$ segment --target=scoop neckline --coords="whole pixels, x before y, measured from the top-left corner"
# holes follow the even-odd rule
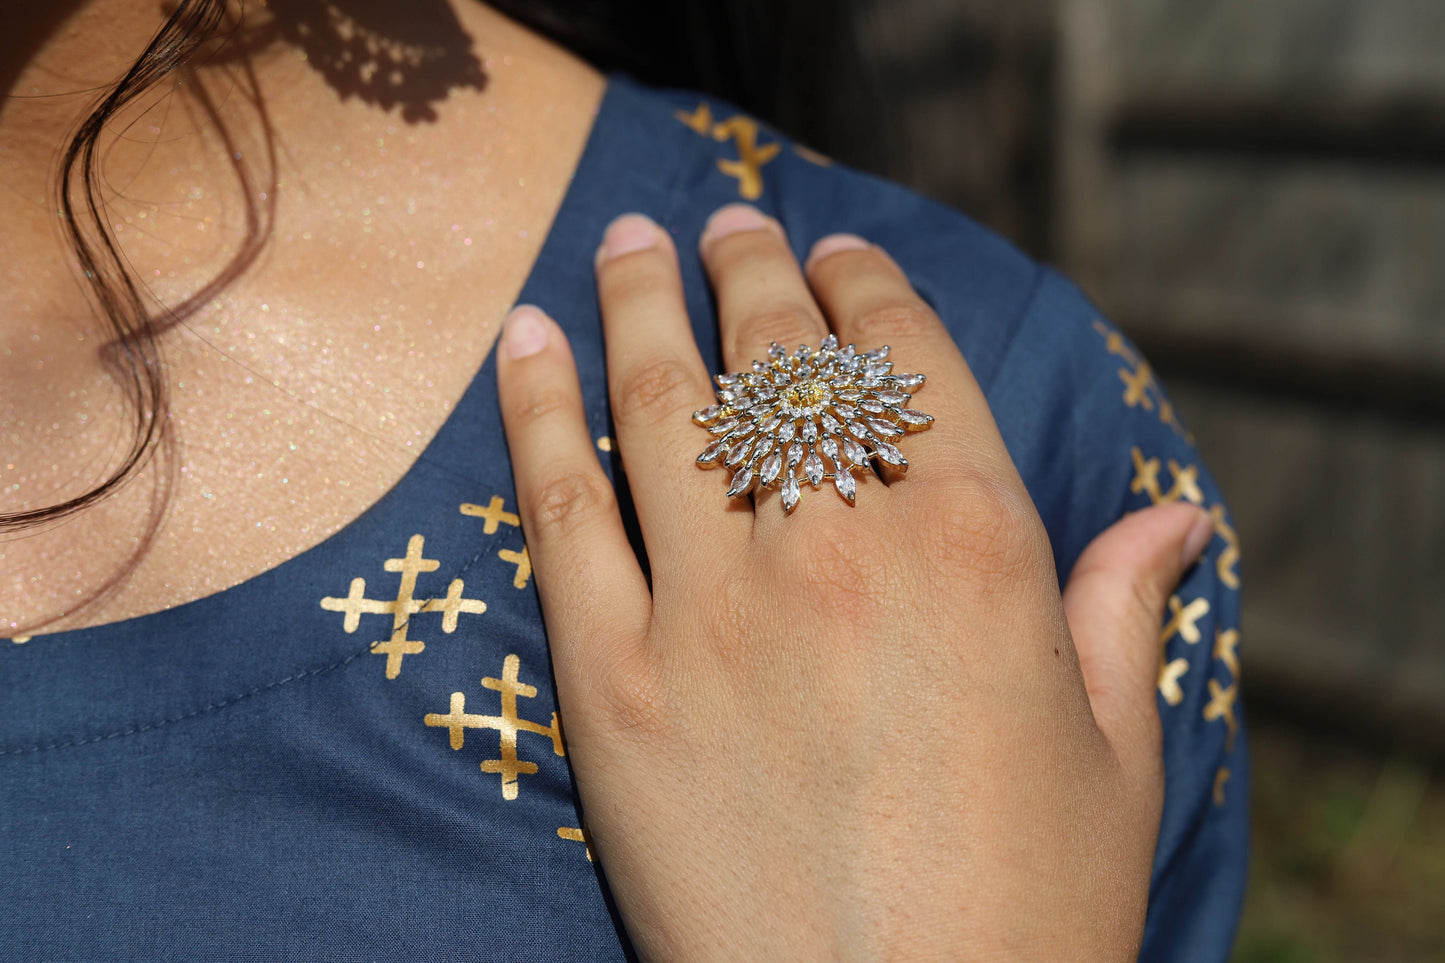
[[[438,442],[454,425],[460,411],[475,394],[495,355],[495,344],[482,358],[449,413],[413,463],[379,496],[354,517],[317,543],[269,568],[257,572],[240,581],[206,595],[157,610],[98,624],[49,632],[42,631],[20,636],[0,636],[0,641],[9,640],[14,648],[39,640],[80,639],[86,636],[129,631],[151,622],[171,618],[184,618],[200,606],[218,604],[228,598],[243,592],[261,580],[276,577],[285,570],[303,565],[313,556],[320,555],[385,506],[397,491],[422,471],[449,471],[433,456]],[[627,85],[622,76],[612,73],[603,75],[603,91],[586,133],[582,150],[536,255],[519,290],[519,303],[541,272],[549,266],[559,231],[587,195],[587,183],[596,171],[606,166],[604,155],[611,148],[603,134],[606,119],[615,112],[620,89]]]

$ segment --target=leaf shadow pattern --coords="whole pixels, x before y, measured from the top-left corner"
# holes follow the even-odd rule
[[[308,62],[345,101],[352,98],[389,112],[397,108],[403,121],[414,124],[437,121],[437,106],[457,88],[485,89],[487,78],[482,64],[473,50],[473,40],[444,0],[269,0],[258,25],[248,27],[241,46],[246,52],[261,49],[279,40],[302,50]]]

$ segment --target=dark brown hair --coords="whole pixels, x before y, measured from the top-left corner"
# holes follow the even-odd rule
[[[215,36],[225,17],[227,0],[182,0],[131,67],[75,129],[62,154],[56,190],[62,226],[99,319],[110,335],[107,358],[130,406],[133,422],[130,444],[117,469],[100,484],[61,503],[0,516],[0,533],[11,532],[67,517],[103,499],[134,476],[149,459],[163,436],[167,394],[158,343],[160,329],[138,283],[127,267],[103,211],[98,149],[105,127],[126,108],[186,64],[203,44]]]

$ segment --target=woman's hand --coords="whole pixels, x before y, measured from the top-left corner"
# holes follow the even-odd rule
[[[850,236],[824,239],[801,271],[777,223],[737,205],[713,216],[701,247],[717,298],[726,368],[741,371],[773,343],[816,345],[830,331],[862,350],[888,343],[898,370],[928,374],[919,405],[937,418],[931,429],[906,439],[907,479],[859,475],[856,507],[825,488],[808,491],[790,516],[771,490],[728,502],[724,474],[698,470],[693,459],[709,438],[689,417],[715,399],[687,320],[674,247],[665,233],[641,216],[622,217],[609,228],[597,264],[615,428],[651,567],[650,592],[585,427],[577,378],[562,330],[531,307],[510,317],[499,350],[500,388],[523,525],[541,593],[571,758],[593,843],[636,947],[648,959],[1132,959],[1141,936],[1162,793],[1160,734],[1154,691],[1163,601],[1207,539],[1207,520],[1192,506],[1165,506],[1125,518],[1088,548],[1061,599],[1046,533],[997,431],[983,395],[949,334],[884,252]]]

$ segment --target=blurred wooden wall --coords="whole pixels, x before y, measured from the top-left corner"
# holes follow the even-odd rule
[[[1227,495],[1243,545],[1246,698],[1432,754],[1445,754],[1445,3],[1422,0],[870,0],[855,8],[855,28],[885,111],[859,119],[860,160],[968,212],[1071,274],[1150,355]],[[850,160],[847,144],[826,144]]]

